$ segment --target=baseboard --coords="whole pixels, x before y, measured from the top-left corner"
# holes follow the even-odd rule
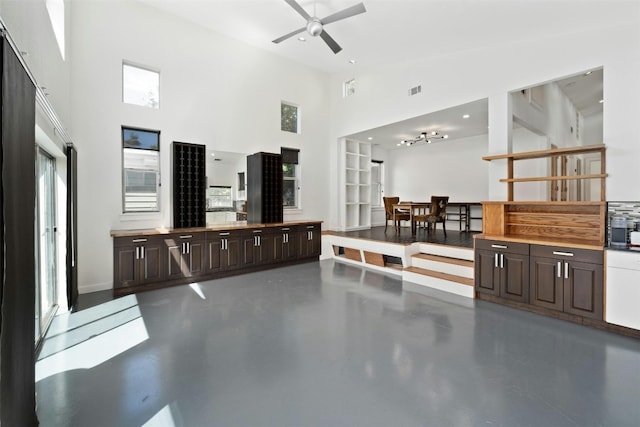
[[[99,283],[90,285],[86,285],[81,287],[79,285],[78,290],[79,294],[83,294],[113,289],[113,283],[111,282],[106,282],[102,283]]]

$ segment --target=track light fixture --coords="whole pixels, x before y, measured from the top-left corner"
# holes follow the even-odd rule
[[[407,140],[403,140],[397,145],[400,146],[404,145],[405,146],[410,146],[416,143],[421,141],[425,141],[430,144],[431,142],[435,140],[448,139],[448,134],[441,134],[435,130],[430,132],[422,132],[420,135],[413,139]]]

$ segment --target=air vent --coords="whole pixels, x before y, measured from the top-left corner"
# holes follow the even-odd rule
[[[413,96],[418,94],[421,93],[421,85],[420,85],[410,88],[408,92],[409,96]]]

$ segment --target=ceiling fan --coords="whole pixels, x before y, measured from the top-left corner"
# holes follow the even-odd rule
[[[315,37],[320,36],[329,47],[336,54],[342,50],[336,41],[324,30],[324,26],[331,23],[359,14],[366,12],[366,10],[363,3],[357,4],[330,15],[322,19],[310,15],[294,0],[283,0],[287,3],[303,17],[308,23],[303,27],[274,40],[273,43],[279,43],[306,30],[311,36]]]

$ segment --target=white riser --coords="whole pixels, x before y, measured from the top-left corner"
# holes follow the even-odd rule
[[[462,248],[449,246],[429,244],[427,243],[420,243],[420,253],[443,256],[451,258],[456,258],[470,261],[474,261],[474,252],[472,248]]]
[[[412,257],[412,266],[430,270],[445,273],[451,274],[468,278],[474,278],[474,271],[473,267],[469,267],[453,264],[442,262],[427,260],[415,257]]]
[[[470,298],[474,298],[474,289],[473,287],[441,279],[405,271],[403,273],[403,280],[409,282],[427,287],[436,289]]]

